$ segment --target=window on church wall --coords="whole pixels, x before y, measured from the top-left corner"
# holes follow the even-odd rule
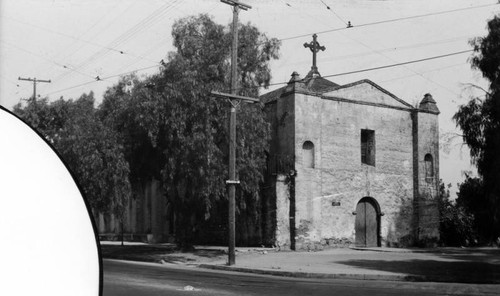
[[[431,183],[434,177],[434,167],[433,158],[431,154],[426,154],[424,158],[425,168],[425,173],[426,181]]]
[[[302,151],[303,163],[303,167],[308,168],[314,168],[314,145],[311,141],[307,141],[303,143]]]
[[[372,130],[361,129],[361,162],[368,165],[375,166],[375,132]]]

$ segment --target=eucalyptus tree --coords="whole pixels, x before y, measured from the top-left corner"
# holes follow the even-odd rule
[[[478,231],[482,234],[483,238],[490,241],[500,236],[500,127],[500,17],[496,16],[487,23],[488,32],[487,36],[475,38],[470,42],[474,49],[474,53],[471,59],[472,68],[480,70],[489,83],[489,88],[484,91],[484,97],[474,97],[467,104],[460,106],[458,111],[453,117],[457,124],[463,132],[463,139],[470,149],[471,158],[476,165],[481,179],[467,178],[466,182],[471,182],[470,186],[461,185],[464,190],[459,196],[458,201],[469,208],[476,218]],[[483,190],[466,190],[464,188],[479,188]]]
[[[62,98],[50,103],[47,98],[34,100],[30,98],[26,104],[17,104],[14,108],[14,113],[27,122],[51,144],[74,175],[94,213],[111,213],[121,219],[130,191],[130,185],[128,179],[129,167],[124,157],[123,150],[113,130],[107,127],[97,118],[94,106],[94,97],[92,91],[88,94],[83,94],[76,100],[63,100]]]
[[[132,75],[124,78],[116,85],[107,91],[100,109],[100,116],[120,133],[121,140],[125,146],[133,180],[156,178],[161,179],[167,199],[176,214],[176,237],[182,246],[188,247],[200,226],[210,215],[215,202],[226,198],[226,187],[228,155],[228,117],[229,103],[213,99],[209,95],[211,91],[228,91],[229,84],[231,39],[229,27],[215,23],[207,14],[177,19],[172,28],[173,44],[177,50],[169,53],[159,73],[142,79]],[[259,185],[262,180],[269,135],[269,128],[260,105],[239,106],[237,133],[237,160],[238,176],[241,181],[238,196],[240,209],[245,208],[248,200],[258,199]],[[240,86],[239,94],[257,96],[261,87],[268,87],[271,78],[269,62],[278,58],[279,41],[268,37],[250,24],[239,24],[240,35],[238,63]]]

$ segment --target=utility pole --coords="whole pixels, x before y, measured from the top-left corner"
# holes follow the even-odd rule
[[[229,178],[226,182],[228,185],[229,210],[228,221],[229,225],[228,230],[228,265],[235,265],[235,186],[240,183],[236,178],[235,158],[236,154],[236,108],[242,101],[255,103],[259,101],[258,99],[240,96],[237,96],[237,59],[238,37],[238,13],[240,9],[247,10],[251,8],[249,5],[242,3],[237,0],[222,0],[220,1],[233,7],[232,38],[231,74],[231,95],[214,92],[211,94],[219,98],[227,99],[231,102],[230,117],[230,131],[229,154]]]
[[[259,99],[212,91],[211,95],[216,98],[225,99],[231,103],[230,124],[229,163],[229,180],[225,181],[228,186],[229,203],[228,236],[228,265],[235,265],[235,190],[235,186],[241,182],[236,179],[236,167],[235,163],[236,149],[236,107],[238,107],[241,102],[250,103],[258,103]]]
[[[38,80],[36,77],[32,79],[30,78],[24,78],[18,77],[18,80],[27,81],[33,82],[33,100],[36,100],[36,84],[39,82],[47,83],[51,83],[51,80]]]

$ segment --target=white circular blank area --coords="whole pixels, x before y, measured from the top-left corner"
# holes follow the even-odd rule
[[[98,248],[90,216],[80,191],[68,170],[61,160],[48,144],[34,131],[27,125],[7,111],[0,109],[0,274],[1,281],[0,295],[99,295],[99,265]]]

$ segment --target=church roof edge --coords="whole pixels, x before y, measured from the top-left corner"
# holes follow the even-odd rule
[[[382,87],[374,82],[368,79],[365,79],[343,85],[331,90],[335,90],[352,87],[360,84],[367,83],[393,98],[402,104],[412,109],[416,108],[415,107],[403,100],[398,97]]]
[[[367,83],[386,94],[410,109],[418,109],[372,81],[368,79],[364,79],[343,85],[339,85],[331,81],[320,76],[316,77],[307,77],[307,76],[300,80],[293,80],[293,78],[284,86],[264,94],[259,97],[262,103],[266,104],[274,101],[285,94],[292,93],[302,93],[320,96],[324,93],[340,89],[352,87],[360,84]],[[289,84],[300,84],[300,87],[290,89]],[[296,71],[291,76],[297,76]]]

